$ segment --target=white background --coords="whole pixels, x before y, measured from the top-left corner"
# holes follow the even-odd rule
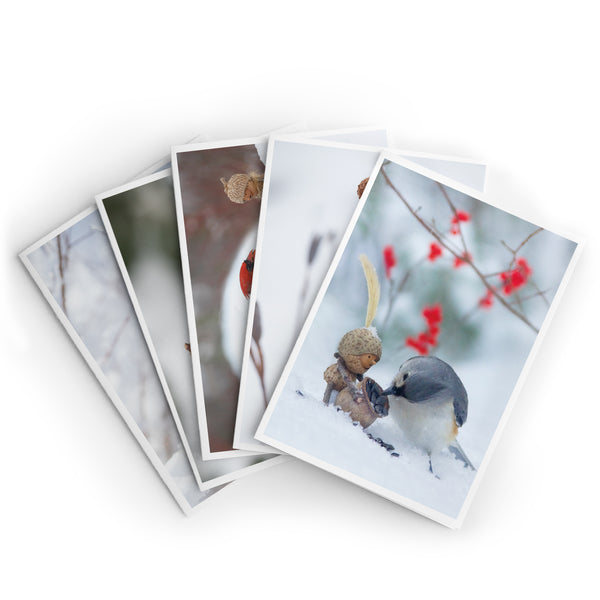
[[[0,595],[7,598],[175,598],[218,596],[226,598],[398,597],[491,598],[560,595],[585,598],[597,593],[599,391],[598,368],[600,247],[598,242],[599,150],[598,35],[592,2],[337,2],[112,2],[93,3],[33,1],[4,8],[0,27],[2,211],[2,398],[0,547],[2,571]],[[450,530],[321,471],[299,463],[278,466],[236,483],[205,503],[193,519],[184,518],[15,255],[90,203],[94,195],[124,182],[176,145],[200,133],[211,139],[252,136],[300,119],[313,129],[386,124],[397,147],[467,156],[489,163],[488,195],[496,203],[544,226],[588,239],[584,251],[461,530]]]

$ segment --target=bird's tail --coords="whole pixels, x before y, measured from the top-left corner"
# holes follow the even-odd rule
[[[464,451],[456,438],[449,447],[450,452],[460,460],[464,462],[466,466],[470,467],[474,472],[476,469],[469,459]]]

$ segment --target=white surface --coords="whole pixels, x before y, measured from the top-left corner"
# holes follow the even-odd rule
[[[3,180],[2,246],[3,434],[0,439],[3,473],[1,522],[3,566],[0,595],[13,598],[173,598],[214,592],[237,598],[260,598],[355,597],[503,598],[518,595],[587,597],[597,588],[593,542],[598,538],[597,433],[600,408],[596,386],[600,257],[597,173],[600,95],[595,75],[600,48],[592,4],[577,1],[554,8],[545,3],[505,1],[495,10],[481,2],[380,3],[356,6],[307,2],[290,19],[288,6],[276,3],[223,4],[114,2],[108,1],[87,13],[75,2],[12,4],[4,11],[1,51],[5,57],[1,119]],[[487,193],[505,208],[587,238],[583,253],[461,530],[455,533],[319,470],[295,461],[231,484],[191,519],[185,519],[20,263],[15,254],[92,202],[94,194],[119,184],[198,132],[221,138],[246,136],[303,118],[312,129],[381,123],[388,126],[395,146],[472,157],[488,163]]]

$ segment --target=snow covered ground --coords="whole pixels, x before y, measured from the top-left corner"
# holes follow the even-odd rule
[[[456,517],[473,480],[475,473],[447,451],[434,457],[433,466],[438,479],[429,472],[427,456],[407,443],[398,427],[388,417],[377,421],[366,430],[353,423],[348,415],[332,406],[325,406],[320,395],[304,391],[301,397],[292,387],[302,391],[302,381],[292,378],[280,400],[280,408],[286,412],[286,424],[281,420],[274,421],[267,430],[268,435],[278,439],[284,439],[286,444],[306,452],[329,464],[440,512]],[[400,456],[396,457],[366,435],[366,431],[392,445]]]
[[[332,337],[326,330],[316,328],[306,351],[302,352],[286,384],[265,430],[266,435],[324,463],[352,474],[397,494],[455,518],[460,510],[476,474],[447,451],[433,456],[432,463],[438,479],[429,472],[428,457],[406,441],[401,431],[389,417],[379,419],[366,430],[353,423],[349,416],[332,405],[327,407],[322,401],[325,384],[321,376],[325,368],[334,362],[333,353],[324,340]],[[385,386],[395,373],[387,368],[387,376],[376,365],[368,374]],[[472,462],[477,466],[482,454],[459,435],[462,446]],[[400,456],[396,457],[368,437],[367,432],[393,446]],[[341,304],[334,308],[331,304],[327,308],[328,316],[349,314]]]

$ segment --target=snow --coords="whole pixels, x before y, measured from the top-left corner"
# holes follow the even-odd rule
[[[381,341],[381,338],[380,338],[378,333],[376,327],[372,326],[366,328],[377,340]]]
[[[266,434],[318,459],[352,474],[453,517],[458,514],[474,477],[475,473],[447,451],[434,455],[432,462],[438,479],[429,472],[428,456],[406,442],[400,430],[389,417],[378,420],[366,430],[353,424],[349,416],[332,405],[327,407],[322,401],[322,390],[317,394],[306,391],[306,381],[296,376],[291,378],[278,402],[277,409],[285,412],[285,419],[280,418],[270,421]],[[366,431],[392,445],[401,456],[395,457],[380,445],[367,437]],[[301,390],[303,397],[295,391]]]

